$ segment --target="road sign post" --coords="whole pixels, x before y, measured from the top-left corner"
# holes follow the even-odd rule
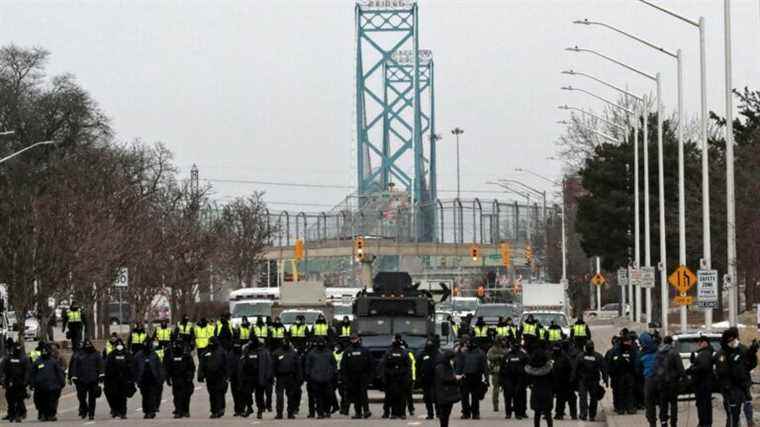
[[[630,305],[632,309],[632,305],[633,306],[630,293],[629,292],[628,299],[626,297],[626,288],[628,285],[628,272],[626,268],[620,268],[617,272],[617,277],[618,285],[621,290],[621,297],[620,316],[623,317],[625,316],[625,310],[627,302],[631,302]]]
[[[122,326],[124,321],[123,312],[123,289],[128,288],[129,281],[128,268],[123,267],[119,269],[119,271],[117,278],[113,285],[118,291],[119,301],[119,334],[122,334]]]
[[[698,270],[697,275],[698,280],[697,289],[697,306],[702,309],[707,310],[711,310],[719,307],[718,302],[718,274],[717,270]]]
[[[630,283],[634,288],[634,291],[636,295],[635,302],[635,322],[641,322],[642,307],[641,280],[641,268],[631,268],[629,277]]]

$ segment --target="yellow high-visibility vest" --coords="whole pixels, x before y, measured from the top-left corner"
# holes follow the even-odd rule
[[[458,336],[459,332],[459,326],[456,324],[451,324],[451,329],[453,333],[454,336]]]
[[[160,361],[163,361],[164,355],[164,350],[162,349],[156,349],[155,352],[159,358]]]
[[[136,344],[144,344],[147,338],[147,336],[145,332],[139,333],[134,331],[131,335],[131,342],[133,345]]]
[[[487,337],[488,332],[488,328],[484,326],[480,327],[479,326],[475,326],[473,330],[474,330],[474,334],[476,338],[480,338]]]
[[[523,325],[523,335],[528,335],[535,336],[536,334],[537,328],[535,324],[525,323]]]
[[[411,366],[412,381],[416,381],[416,359],[413,352],[408,352]]]
[[[316,323],[313,327],[313,331],[315,336],[327,336],[328,334],[328,325],[323,323]]]
[[[215,335],[219,335],[220,331],[221,332],[223,325],[222,321],[220,320],[216,322]],[[231,336],[233,332],[232,330],[232,327],[230,322],[227,322],[227,327],[230,334]]]
[[[113,350],[113,346],[109,340],[106,344],[105,349],[106,355],[109,355]]]
[[[248,340],[250,336],[250,328],[242,326],[240,326],[239,329],[239,336],[240,340]]]
[[[179,335],[183,335],[187,336],[191,335],[192,329],[193,331],[193,325],[189,322],[183,326],[181,323],[177,323],[177,327]]]
[[[508,329],[512,336],[516,337],[518,331],[516,326],[508,326]]]
[[[33,363],[41,356],[41,352],[37,350],[32,350],[34,351],[31,351],[29,356],[32,363]]]
[[[574,326],[573,324],[573,329],[574,337],[585,337],[587,336],[586,331],[587,328],[585,324],[575,324]]]
[[[352,333],[351,328],[351,326],[342,326],[341,330],[340,337],[350,337]]]
[[[306,337],[306,333],[307,329],[305,325],[295,325],[291,326],[290,331],[291,337],[295,337],[299,338]]]
[[[269,328],[266,326],[255,326],[254,328],[254,332],[257,337],[262,338],[266,338],[268,335]]]
[[[68,323],[76,323],[81,322],[81,310],[77,310],[73,311],[71,310],[67,312],[67,317]]]
[[[214,335],[214,329],[213,325],[208,325],[205,327],[196,326],[195,331],[196,348],[203,349],[207,347],[209,343],[209,339]]]
[[[548,341],[552,342],[561,341],[562,339],[562,330],[560,329],[554,329],[550,328],[548,331]]]
[[[505,337],[509,335],[509,328],[506,326],[498,326],[494,329],[496,330],[496,335],[499,337]]]
[[[285,328],[283,327],[273,327],[271,331],[272,332],[271,334],[272,338],[277,339],[283,339],[285,336]]]
[[[160,327],[156,329],[156,336],[160,343],[161,342],[168,342],[172,339],[171,338],[172,329],[168,327],[164,328]]]
[[[334,351],[333,354],[335,360],[338,367],[339,369],[342,360],[343,354],[343,352],[340,352]]]

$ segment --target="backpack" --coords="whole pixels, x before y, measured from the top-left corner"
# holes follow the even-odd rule
[[[668,368],[668,364],[669,352],[661,351],[657,351],[653,368],[653,379],[658,388],[668,384],[670,380],[670,373]]]

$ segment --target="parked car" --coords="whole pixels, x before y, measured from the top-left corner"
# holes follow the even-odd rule
[[[706,336],[714,351],[719,351],[721,347],[720,342],[721,334],[697,332],[690,333],[680,334],[673,336],[675,350],[677,350],[683,362],[683,365],[685,369],[689,368],[691,364],[690,358],[692,353],[697,351],[697,341],[700,336]]]

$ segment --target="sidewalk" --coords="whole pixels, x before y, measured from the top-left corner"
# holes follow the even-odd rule
[[[604,408],[606,415],[607,427],[635,427],[648,425],[643,409],[634,415],[617,415],[612,408],[612,401],[605,396]],[[697,410],[694,401],[679,401],[678,406],[678,427],[692,427],[698,424]],[[713,396],[713,426],[720,426],[725,425],[726,421],[726,417],[721,396],[717,394]],[[755,399],[753,407],[754,413],[755,424],[760,426],[760,399]],[[743,413],[741,425],[746,425]]]

